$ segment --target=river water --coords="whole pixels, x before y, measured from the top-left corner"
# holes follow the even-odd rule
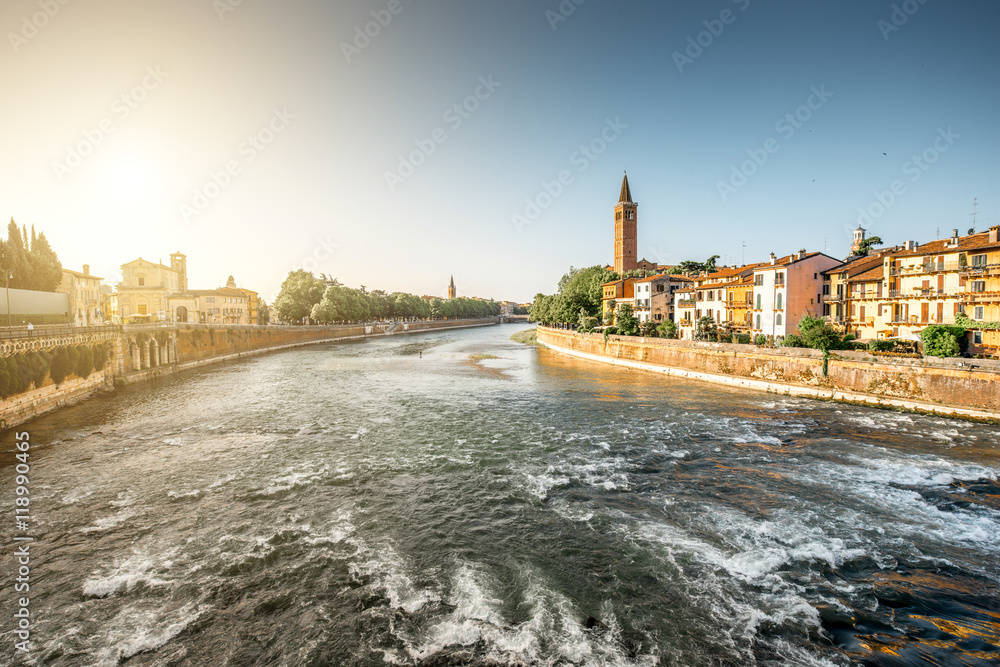
[[[0,547],[0,664],[65,665],[994,665],[1000,658],[1000,430],[992,426],[747,392],[580,361],[509,341],[514,325],[301,348],[175,376],[93,400],[30,423],[32,449],[32,652],[15,654],[11,614],[13,559],[9,536]],[[7,432],[0,457],[0,503],[13,509],[13,433]]]

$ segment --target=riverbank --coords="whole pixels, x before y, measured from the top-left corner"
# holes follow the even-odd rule
[[[179,324],[169,327],[129,327],[120,330],[113,342],[106,332],[94,333],[82,332],[71,340],[64,337],[48,339],[40,334],[16,349],[11,347],[9,354],[53,349],[61,345],[112,342],[116,350],[107,368],[96,371],[87,378],[69,377],[58,385],[50,383],[12,396],[0,402],[0,429],[12,428],[69,405],[75,405],[97,393],[114,391],[115,386],[138,383],[210,365],[236,361],[248,357],[310,345],[497,325],[497,319],[484,320],[427,321],[386,325],[311,327],[219,327]]]
[[[987,363],[964,367],[958,362],[906,362],[883,360],[861,353],[839,353],[831,357],[827,375],[822,372],[822,355],[818,351],[785,348],[765,349],[749,346],[639,338],[578,333],[538,326],[537,340],[554,351],[594,361],[775,394],[812,398],[990,422],[1000,422],[1000,372]]]

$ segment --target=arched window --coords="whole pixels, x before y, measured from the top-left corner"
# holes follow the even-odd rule
[[[756,315],[755,324],[755,329],[760,331],[761,327],[761,317],[758,313],[758,315]]]
[[[761,311],[762,307],[762,295],[758,294],[756,297],[756,309]]]
[[[783,308],[783,294],[778,292],[777,296],[776,305],[776,309],[778,310],[782,310]]]
[[[775,322],[776,326],[781,326],[782,324],[782,316],[780,313],[776,315]]]

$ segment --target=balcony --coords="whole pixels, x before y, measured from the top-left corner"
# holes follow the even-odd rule
[[[946,272],[953,272],[961,270],[962,268],[957,260],[946,262],[924,262],[921,264],[898,267],[889,267],[889,276],[927,274]]]
[[[960,295],[965,302],[970,303],[990,303],[1000,301],[1000,292],[994,291],[987,292],[960,293]]]
[[[696,301],[693,299],[687,299],[678,301],[678,306],[683,308],[688,307],[693,307],[696,305]]]
[[[1000,275],[1000,264],[990,264],[986,265],[970,265],[960,269],[962,275],[972,277],[994,275]]]

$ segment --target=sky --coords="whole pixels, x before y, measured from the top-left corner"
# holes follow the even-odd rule
[[[139,257],[167,262],[175,250],[187,254],[191,288],[220,287],[230,275],[271,302],[289,271],[304,268],[354,286],[444,296],[452,274],[460,295],[528,302],[538,292],[551,293],[566,270],[613,261],[613,210],[626,169],[638,210],[639,256],[664,264],[719,255],[723,265],[756,261],[805,249],[844,257],[859,223],[888,244],[930,240],[1000,224],[1000,199],[996,187],[1000,154],[1000,5],[992,0],[633,1],[625,0],[171,0],[5,0],[0,7],[0,77],[5,93],[0,131],[0,214],[45,233],[67,269],[89,268],[111,285],[121,280],[120,265]]]

